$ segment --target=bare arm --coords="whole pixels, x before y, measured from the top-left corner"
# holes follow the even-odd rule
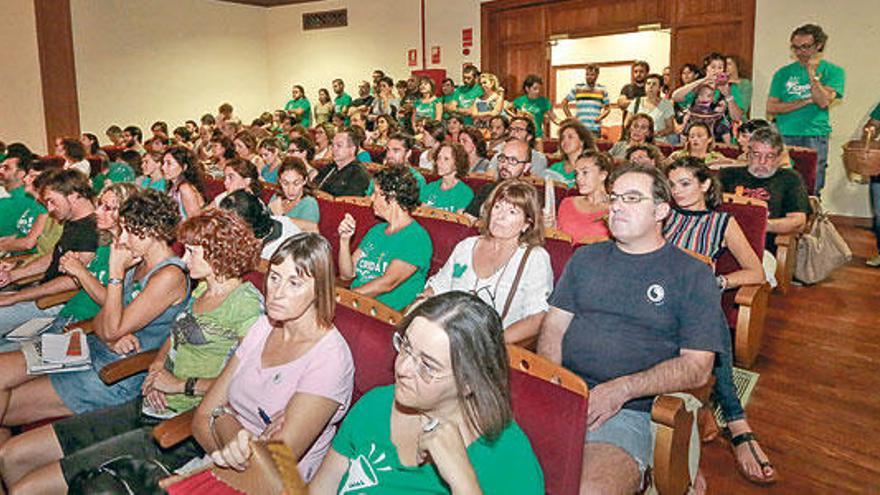
[[[76,285],[72,277],[65,275],[61,275],[44,283],[34,286],[27,287],[15,292],[1,293],[4,297],[0,301],[11,304],[27,301],[33,301],[39,298],[64,292],[76,289]]]
[[[504,329],[504,337],[505,343],[517,343],[533,337],[538,336],[543,321],[547,312],[543,311],[520,319]]]
[[[766,112],[772,114],[786,114],[797,110],[813,103],[812,99],[804,99],[787,102],[783,102],[778,98],[770,96],[767,100],[766,108]]]
[[[596,117],[596,122],[600,122],[606,118],[610,113],[611,109],[610,105],[605,105],[601,110],[599,116]]]
[[[10,270],[9,275],[12,282],[44,273],[48,269],[51,264],[52,258],[52,253],[40,257],[28,264],[21,267]]]
[[[764,272],[761,261],[752,249],[744,233],[735,218],[731,218],[725,232],[724,241],[741,268],[740,270],[731,273],[725,276],[728,288],[733,288],[749,284],[762,284],[765,280]]]
[[[337,452],[331,447],[328,451],[319,469],[309,485],[309,495],[336,495],[340,481],[349,468],[350,460]]]
[[[217,444],[211,430],[211,419],[214,409],[221,406],[225,406],[228,402],[228,390],[233,376],[241,363],[237,356],[233,355],[228,361],[223,370],[216,379],[213,385],[207,392],[195,412],[192,423],[192,432],[193,436],[206,452],[212,452],[223,446]],[[220,427],[220,420],[224,420],[223,427],[224,431],[221,437],[227,440],[231,438],[237,430],[242,428],[240,424],[235,428],[237,422],[228,414],[220,417],[214,427]]]
[[[188,184],[181,185],[180,194],[181,200],[184,211],[186,212],[187,218],[192,218],[198,215],[204,205],[204,200],[195,188]]]
[[[395,258],[388,266],[383,275],[353,290],[354,291],[374,298],[378,296],[389,292],[393,290],[416,272],[417,267],[411,264]]]
[[[714,359],[714,352],[682,349],[679,356],[659,363],[645,371],[621,377],[613,381],[620,380],[626,393],[627,400],[648,396],[688,390],[702,386],[708,381]]]
[[[698,87],[703,84],[707,82],[706,77],[702,78],[699,78],[678,88],[674,90],[671,96],[673,101],[679,103],[684,102],[688,94],[692,92]]]
[[[123,307],[123,292],[121,284],[112,284],[107,287],[105,303],[101,310],[95,318],[95,334],[106,343],[113,342],[126,335],[136,332],[153,320],[169,307],[184,298],[186,281],[183,273],[177,267],[168,266],[161,269],[151,277],[149,282],[142,292],[127,306]],[[122,274],[113,272],[111,267],[110,278],[122,278]]]
[[[26,236],[20,238],[6,237],[0,239],[0,249],[9,252],[26,251],[35,247],[38,239],[44,229],[48,215],[42,214],[37,216],[31,228]]]
[[[569,104],[569,100],[568,99],[564,99],[562,103],[562,108],[565,115],[567,119],[572,117],[572,115]]]
[[[354,264],[363,256],[363,252],[358,249],[353,254],[350,249],[350,238],[340,238],[340,242],[338,258],[338,262],[339,276],[344,280],[350,280],[354,278]]]
[[[435,106],[435,114],[434,118],[439,121],[442,120],[443,108],[443,103],[438,99],[438,100]]]
[[[550,307],[543,319],[540,331],[537,350],[539,354],[545,357],[555,363],[561,364],[562,358],[562,340],[574,315],[573,314],[553,306]]]
[[[793,212],[788,214],[784,217],[775,219],[769,219],[767,228],[768,232],[779,234],[786,234],[797,233],[803,228],[806,223],[806,214],[802,212]]]

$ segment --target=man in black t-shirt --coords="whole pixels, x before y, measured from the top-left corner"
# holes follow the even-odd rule
[[[627,110],[631,102],[638,97],[643,97],[646,95],[645,90],[645,83],[650,70],[649,64],[644,61],[635,61],[632,66],[632,82],[624,86],[617,101],[618,107],[623,111],[622,122],[626,122]]]
[[[807,215],[811,212],[805,185],[800,175],[794,169],[780,168],[779,157],[783,149],[783,142],[779,133],[770,127],[756,130],[749,138],[748,167],[735,167],[723,169],[720,176],[724,192],[737,193],[767,202],[769,216],[765,248],[773,254],[776,250],[775,239],[777,234],[791,234],[800,232],[806,223]]]
[[[74,253],[85,266],[93,259],[98,245],[96,224],[92,199],[94,195],[89,179],[74,169],[46,171],[50,175],[38,179],[41,185],[40,195],[50,215],[63,224],[62,234],[51,254],[46,254],[24,267],[0,270],[0,287],[41,274],[43,278],[40,284],[19,290],[0,293],[0,335],[4,335],[25,322],[39,316],[55,316],[61,309],[61,305],[41,310],[32,302],[46,296],[76,289],[77,285],[73,278],[59,271],[59,261],[65,253]]]
[[[319,170],[314,181],[318,188],[334,196],[364,196],[369,185],[370,177],[363,165],[355,159],[358,147],[352,128],[347,128],[334,136],[332,143],[332,149],[333,163],[327,165]]]
[[[581,247],[570,259],[549,301],[551,306],[543,322],[538,348],[540,354],[580,375],[590,387],[581,493],[633,493],[638,490],[643,473],[653,462],[650,411],[655,395],[689,390],[707,383],[716,353],[729,348],[724,332],[728,332],[720,304],[720,295],[712,271],[707,265],[665,242],[661,227],[670,209],[671,193],[665,177],[656,168],[629,164],[617,169],[611,176],[609,227],[615,240]]]

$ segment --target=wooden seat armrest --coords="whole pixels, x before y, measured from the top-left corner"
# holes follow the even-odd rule
[[[105,366],[100,370],[99,374],[103,382],[107,385],[111,385],[121,380],[147,370],[158,354],[158,350],[152,350],[133,355],[111,363]]]
[[[654,449],[653,481],[658,493],[665,494],[682,494],[686,493],[691,482],[688,463],[690,440],[692,432],[693,415],[687,411],[684,402],[681,398],[669,395],[660,395],[653,403],[651,414],[652,420],[657,425]]]
[[[72,290],[50,295],[37,299],[35,303],[39,309],[44,309],[65,303],[71,299],[74,295],[78,293],[77,289]]]
[[[752,367],[760,351],[763,335],[764,322],[766,317],[770,290],[769,284],[765,282],[761,284],[743,285],[737,291],[735,297],[737,308],[736,326],[734,330],[734,362],[739,366],[746,368]]]
[[[82,330],[84,333],[89,334],[94,332],[94,319],[90,319],[68,324],[64,329],[64,332],[67,332],[77,328]]]
[[[172,418],[163,421],[153,428],[153,437],[161,447],[166,449],[178,444],[192,435],[192,423],[195,413],[195,409],[190,410]]]
[[[777,267],[775,275],[778,283],[778,287],[784,295],[790,290],[795,265],[796,261],[798,234],[781,234],[776,237],[777,252],[776,250]]]

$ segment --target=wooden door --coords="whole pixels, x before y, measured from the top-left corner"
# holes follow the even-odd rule
[[[549,68],[549,47],[545,33],[545,9],[541,6],[505,10],[491,13],[483,18],[482,28],[484,33],[483,46],[483,70],[497,75],[506,91],[505,99],[511,100],[520,94],[522,83],[527,75],[534,74],[541,76],[546,82]]]

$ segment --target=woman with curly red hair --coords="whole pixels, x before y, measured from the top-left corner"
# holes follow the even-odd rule
[[[160,449],[153,439],[151,430],[156,418],[171,417],[196,407],[221,371],[230,352],[262,313],[262,299],[257,289],[241,277],[256,266],[261,245],[247,224],[232,212],[215,208],[187,221],[178,228],[178,239],[185,247],[184,260],[193,278],[201,280],[185,308],[174,321],[170,335],[152,362],[142,388],[142,396],[121,405],[76,416],[16,436],[0,449],[3,479],[9,489],[27,492],[65,493],[78,474],[94,470],[107,461],[121,455],[131,455],[139,459],[155,459],[171,469],[179,467],[192,457],[203,453],[192,438],[170,449]]]

